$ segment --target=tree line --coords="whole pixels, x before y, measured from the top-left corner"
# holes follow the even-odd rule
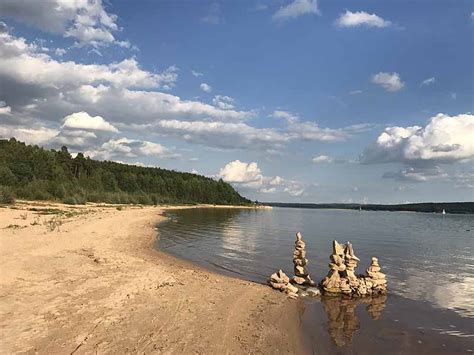
[[[249,200],[241,196],[232,186],[221,179],[217,181],[200,175],[151,167],[143,167],[107,161],[94,160],[79,153],[73,158],[65,145],[58,150],[47,150],[37,146],[29,145],[12,138],[8,140],[0,140],[0,198],[7,202],[14,197],[31,200],[54,200],[72,204],[81,204],[87,202],[101,202],[123,204],[133,203],[142,204],[167,204],[179,203],[194,204],[198,203],[215,204],[250,204]]]

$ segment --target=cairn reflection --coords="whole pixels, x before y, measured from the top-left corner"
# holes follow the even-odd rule
[[[351,344],[356,331],[360,329],[360,322],[356,314],[356,308],[360,305],[365,305],[366,310],[367,312],[373,320],[378,320],[384,310],[387,297],[386,295],[375,297],[356,298],[334,297],[322,297],[323,306],[328,318],[328,322],[327,327],[329,335],[336,346],[341,347]]]

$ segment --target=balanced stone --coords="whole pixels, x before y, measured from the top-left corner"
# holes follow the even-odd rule
[[[306,268],[308,261],[306,258],[305,243],[302,238],[301,232],[296,233],[295,249],[293,255],[294,272],[295,276],[290,280],[294,283],[298,285],[306,285],[313,286],[316,284],[312,281]]]
[[[385,294],[387,290],[387,282],[384,274],[380,272],[381,269],[377,258],[373,257],[370,265],[366,272],[366,276],[361,275],[357,276],[355,270],[360,260],[355,254],[352,244],[348,242],[345,244],[340,244],[335,240],[333,243],[333,252],[330,258],[331,262],[329,266],[330,269],[327,276],[320,282],[320,286],[323,292],[327,294],[344,294],[357,297],[371,295]]]
[[[268,282],[269,285],[275,289],[279,290],[286,293],[290,298],[294,298],[298,297],[297,292],[298,294],[298,288],[294,286],[290,283],[290,278],[280,269],[279,271],[271,275],[267,282]]]

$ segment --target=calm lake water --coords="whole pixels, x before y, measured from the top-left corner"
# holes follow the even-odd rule
[[[363,273],[369,264],[371,256],[377,256],[389,283],[389,297],[384,299],[358,301],[334,300],[303,300],[301,307],[301,321],[307,335],[308,347],[313,353],[317,344],[318,351],[360,353],[377,351],[454,352],[463,353],[474,349],[473,321],[474,315],[474,258],[473,253],[474,215],[449,215],[417,213],[275,208],[270,210],[228,209],[190,209],[166,212],[170,220],[160,225],[160,237],[157,242],[157,248],[215,271],[258,282],[264,283],[270,274],[281,268],[288,274],[292,275],[292,256],[295,232],[301,231],[306,244],[309,271],[314,280],[319,281],[327,274],[332,242],[335,238],[338,242],[352,241],[356,255],[361,259],[356,272]],[[400,339],[405,342],[401,349]]]

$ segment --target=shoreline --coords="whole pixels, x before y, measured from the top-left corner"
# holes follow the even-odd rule
[[[119,211],[115,206],[91,204],[75,206],[41,202],[20,202],[13,207],[0,208],[0,241],[3,266],[0,281],[0,327],[2,331],[1,352],[78,353],[96,352],[102,353],[146,352],[197,353],[302,352],[299,329],[300,315],[297,303],[263,285],[215,273],[155,249],[154,244],[159,232],[158,223],[164,220],[163,213],[166,209],[216,207],[212,206],[169,206],[147,207],[128,206]],[[42,214],[41,210],[53,209],[64,211],[59,214]],[[56,230],[48,230],[55,219],[61,221]]]

